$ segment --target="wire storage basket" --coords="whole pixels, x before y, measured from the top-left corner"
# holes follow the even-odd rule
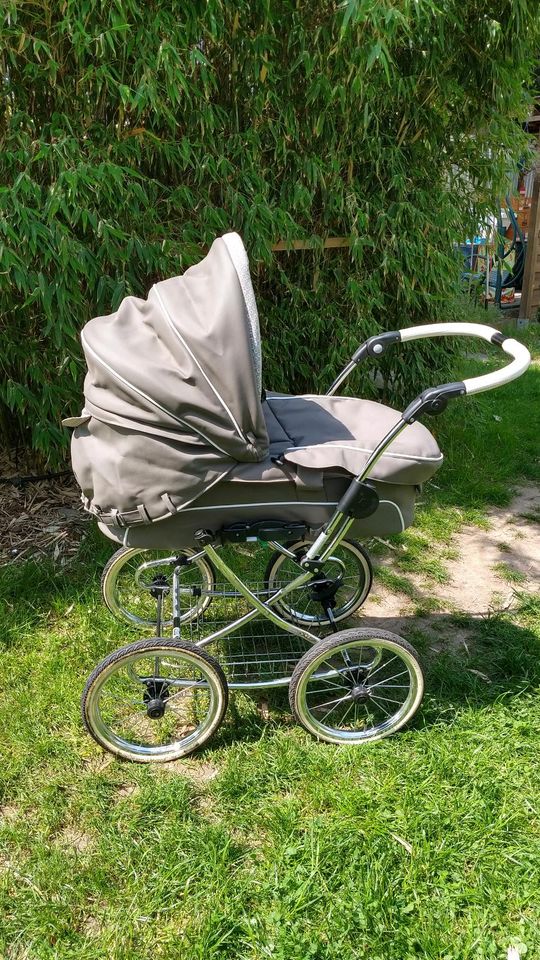
[[[287,685],[297,662],[310,647],[308,640],[279,628],[259,613],[243,623],[237,624],[253,610],[248,600],[231,588],[231,584],[225,581],[215,583],[210,593],[213,601],[203,610],[199,611],[194,619],[182,625],[182,637],[201,646],[208,646],[209,652],[218,659],[225,673],[230,687],[261,687]],[[270,592],[264,582],[244,580],[245,585],[262,600],[267,600]],[[212,639],[213,635],[231,627],[231,632]],[[273,585],[272,593],[283,584],[278,583]]]

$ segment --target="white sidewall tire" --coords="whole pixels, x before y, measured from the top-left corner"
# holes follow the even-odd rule
[[[135,642],[115,651],[98,664],[88,679],[81,700],[82,719],[87,730],[96,742],[109,752],[118,757],[140,763],[167,762],[185,757],[201,747],[217,730],[223,721],[228,705],[228,688],[225,675],[218,661],[196,645],[188,642],[157,638]],[[210,718],[206,720],[201,731],[195,736],[188,737],[184,743],[180,741],[165,748],[131,749],[117,738],[106,738],[105,725],[100,724],[97,714],[102,686],[114,673],[115,669],[137,656],[150,656],[159,651],[167,651],[184,656],[197,666],[209,679],[209,687],[211,691],[212,712]]]
[[[116,596],[116,587],[120,573],[127,563],[140,553],[142,564],[144,560],[144,555],[153,552],[142,548],[134,548],[124,547],[116,551],[106,564],[101,577],[101,589],[103,601],[113,616],[117,619],[127,623],[135,630],[155,629],[158,621],[145,618],[141,618],[125,609],[118,600]],[[187,623],[193,620],[207,609],[212,600],[212,596],[205,596],[182,614],[180,618],[180,623]],[[206,583],[208,590],[215,589],[215,573],[210,561],[203,557],[199,557],[195,563]],[[197,552],[192,549],[183,549],[177,553],[192,556]],[[162,622],[162,627],[172,627],[172,620],[165,618]],[[163,551],[164,555],[168,556],[172,555],[174,551]]]
[[[299,724],[317,739],[329,743],[341,745],[366,743],[380,740],[396,732],[411,720],[416,713],[422,700],[424,691],[424,679],[418,655],[410,644],[397,635],[386,631],[364,628],[352,628],[321,639],[300,659],[293,672],[289,687],[289,699],[292,713]],[[350,641],[351,646],[361,644],[368,648],[376,648],[378,642],[385,649],[391,651],[405,663],[410,674],[412,691],[405,702],[407,706],[392,722],[383,724],[371,734],[336,732],[313,720],[305,702],[306,689],[311,677],[321,663],[334,651],[336,652]]]

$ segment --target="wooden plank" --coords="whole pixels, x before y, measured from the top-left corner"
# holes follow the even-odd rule
[[[277,252],[282,251],[303,250],[323,248],[323,249],[336,248],[343,248],[350,247],[351,243],[351,238],[347,237],[329,237],[324,240],[322,244],[318,241],[323,238],[311,238],[304,240],[294,240],[290,241],[280,240],[271,247],[272,251]]]
[[[528,238],[522,287],[522,294],[519,315],[520,319],[535,319],[538,309],[537,294],[536,287],[538,282],[537,275],[540,271],[540,148],[539,150],[535,166],[531,207],[529,213],[529,221]]]

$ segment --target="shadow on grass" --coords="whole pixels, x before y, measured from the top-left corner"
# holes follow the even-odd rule
[[[464,705],[480,709],[501,699],[516,697],[540,683],[540,640],[528,623],[540,617],[540,601],[523,596],[517,611],[486,617],[471,617],[425,612],[420,616],[355,620],[341,626],[373,627],[398,633],[414,645],[420,656],[426,673],[426,695],[419,722],[423,725],[451,720]],[[106,642],[117,647],[137,639],[137,634],[117,626],[101,605],[99,595],[99,576],[104,563],[111,552],[108,544],[92,536],[83,544],[78,561],[66,568],[58,568],[51,562],[13,564],[0,570],[0,600],[3,600],[0,631],[0,645],[12,653],[18,649],[23,632],[28,650],[41,630],[39,642],[43,651],[50,642],[47,632],[68,627],[69,639],[64,656],[65,666],[81,689],[90,670],[110,649]],[[239,740],[256,741],[275,728],[291,722],[286,688],[233,693],[226,724],[204,752],[210,756],[213,749]],[[43,669],[43,661],[38,658],[33,661],[33,671]]]
[[[432,724],[451,723],[463,708],[482,709],[502,700],[510,700],[536,688],[540,683],[540,639],[530,628],[516,624],[506,615],[487,618],[458,618],[447,615],[434,615],[422,618],[406,617],[401,619],[401,636],[413,644],[419,655],[425,674],[425,697],[420,711],[410,727],[426,727]],[[273,729],[293,723],[289,708],[287,688],[232,693],[227,722],[204,752],[210,756],[214,747],[229,745],[239,740],[254,742]],[[379,628],[395,632],[395,622],[376,621]],[[457,629],[467,636],[466,645],[451,639]],[[439,637],[437,649],[433,646],[435,637]],[[344,626],[358,626],[358,621]],[[251,703],[246,711],[245,701]],[[426,634],[426,622],[430,630]]]
[[[110,545],[92,529],[82,542],[77,557],[65,566],[58,565],[50,558],[16,561],[0,568],[0,646],[10,646],[18,641],[22,624],[26,630],[32,628],[38,630],[47,624],[52,611],[61,614],[74,604],[91,604],[100,597],[100,583],[101,571],[113,551]]]

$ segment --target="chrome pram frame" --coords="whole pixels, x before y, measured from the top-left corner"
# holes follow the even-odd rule
[[[523,345],[486,325],[451,323],[409,328],[373,336],[362,344],[331,386],[328,395],[333,395],[362,360],[380,357],[392,345],[434,336],[473,336],[500,347],[513,361],[502,369],[472,379],[440,385],[423,391],[405,410],[369,456],[361,473],[354,477],[326,526],[300,557],[276,539],[267,542],[270,547],[299,566],[299,575],[275,589],[243,580],[226,561],[213,533],[202,528],[198,536],[199,550],[167,558],[173,567],[172,584],[152,584],[151,591],[156,603],[157,639],[133,644],[108,656],[92,673],[83,696],[83,718],[91,734],[100,744],[118,755],[140,761],[173,759],[184,756],[207,740],[221,722],[227,703],[227,689],[249,690],[289,685],[291,708],[297,720],[317,738],[333,743],[359,743],[387,736],[407,723],[417,710],[423,695],[423,677],[417,654],[408,643],[395,635],[366,627],[342,630],[333,619],[331,602],[325,607],[330,633],[327,637],[278,612],[281,600],[325,575],[325,565],[344,541],[356,518],[371,515],[379,501],[368,480],[376,463],[404,429],[422,416],[442,413],[450,399],[494,389],[520,376],[530,364],[530,354]],[[212,705],[211,720],[188,723],[182,737],[174,733],[172,743],[132,744],[122,736],[114,737],[97,714],[100,689],[124,664],[144,690],[140,715],[161,723],[168,708],[183,701],[185,692],[204,691]],[[252,661],[240,650],[239,659],[226,663],[227,677],[218,662],[201,651],[242,629],[259,617],[279,631],[303,641],[294,651],[273,650],[268,646],[257,655],[257,640],[264,647],[265,633],[256,634]],[[218,598],[243,600],[249,609],[215,629],[203,619],[206,602]],[[185,569],[203,558],[222,575],[225,583],[200,588],[182,585]],[[200,679],[164,674],[164,665],[181,656]],[[163,639],[162,599],[170,590],[172,605],[172,628],[170,639]],[[135,657],[155,658],[153,675],[137,673]],[[184,616],[182,605],[186,597],[198,599],[193,616]],[[380,713],[377,722],[356,719],[358,709]],[[167,561],[143,563],[140,569],[146,571]],[[393,677],[394,661],[404,670]],[[333,705],[321,719],[320,711],[329,703]],[[405,695],[386,692],[405,688]],[[392,682],[406,676],[401,685]],[[336,699],[324,700],[331,692]]]

